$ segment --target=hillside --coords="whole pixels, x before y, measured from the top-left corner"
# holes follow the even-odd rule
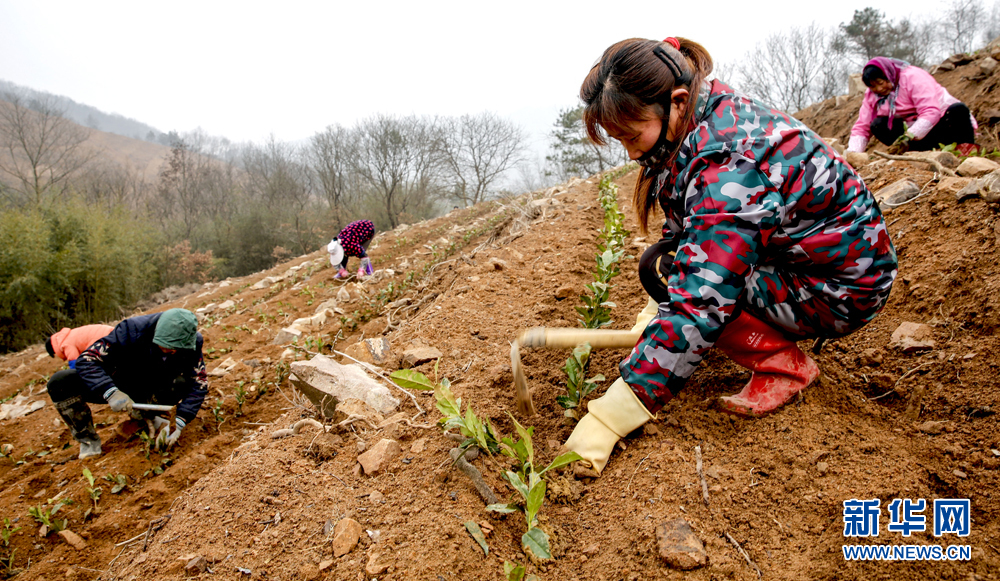
[[[21,418],[0,420],[0,445],[11,444],[10,458],[0,458],[0,515],[20,529],[9,538],[19,579],[173,579],[189,573],[208,579],[503,579],[503,561],[529,562],[520,547],[524,518],[487,512],[471,481],[449,465],[454,442],[433,425],[440,417],[431,395],[408,396],[394,389],[403,416],[336,417],[323,432],[310,427],[285,438],[274,433],[316,413],[287,379],[291,361],[309,359],[314,351],[360,353],[359,340],[384,337],[392,349],[381,367],[394,370],[404,350],[425,345],[442,353],[437,369],[460,399],[504,434],[515,432],[509,413],[534,430],[535,453],[548,463],[572,429],[555,400],[565,389],[565,351],[521,350],[538,416],[516,414],[508,343],[527,326],[575,327],[583,286],[590,282],[603,210],[597,203],[598,176],[500,203],[488,203],[378,235],[370,252],[380,274],[367,282],[337,281],[324,253],[303,256],[261,274],[222,282],[158,307],[208,308],[202,327],[210,371],[232,358],[230,371],[210,378],[212,393],[169,457],[146,453],[133,424],[101,405],[94,408],[106,454],[83,463],[51,404]],[[959,202],[955,195],[969,180],[935,175],[920,164],[874,160],[860,170],[873,192],[908,176],[924,195],[885,213],[900,259],[900,275],[885,310],[875,321],[851,337],[827,342],[815,357],[823,374],[798,400],[765,419],[743,420],[718,412],[713,400],[740,390],[750,374],[713,350],[679,397],[668,404],[653,422],[625,439],[601,478],[576,480],[568,470],[552,478],[539,522],[552,538],[554,561],[528,565],[541,579],[758,579],[749,558],[765,579],[996,579],[1000,568],[1000,435],[995,414],[1000,402],[995,380],[1000,359],[996,333],[1000,268],[997,208],[978,197]],[[910,538],[883,531],[880,543],[960,544],[972,547],[970,562],[844,562],[844,500],[971,498],[971,535],[960,539],[916,533]],[[0,358],[0,401],[18,394],[48,404],[44,379],[61,367],[40,346]],[[676,518],[684,518],[704,544],[710,563],[687,573],[669,569],[658,556],[657,525]],[[636,275],[636,257],[649,241],[631,235],[630,253],[611,293],[615,329],[627,328],[646,300]],[[58,513],[88,546],[79,551],[55,534],[40,538],[27,510],[58,496],[76,501]],[[401,453],[374,476],[361,471],[358,456],[385,438],[398,441]],[[91,517],[82,466],[99,476],[124,474],[128,487],[113,495],[109,481]],[[890,336],[904,322],[927,324],[933,344],[910,352],[895,346]],[[471,461],[503,502],[513,493],[501,476],[505,460],[481,456]],[[292,347],[280,330],[324,307],[337,310]],[[332,525],[350,517],[360,525],[358,546],[335,558]],[[625,350],[596,351],[589,371],[614,378]],[[850,127],[858,104],[824,110],[827,127]],[[488,557],[463,526],[470,520],[485,526]],[[702,452],[710,502],[703,503],[695,447]],[[993,83],[998,77],[969,82],[957,68],[952,94],[960,95],[965,83]],[[637,177],[634,171],[619,179],[621,206]],[[969,106],[981,112],[993,96],[984,94]],[[416,368],[433,377],[436,363],[426,361]],[[626,226],[636,231],[635,218],[626,212]],[[981,119],[983,133],[995,129]]]

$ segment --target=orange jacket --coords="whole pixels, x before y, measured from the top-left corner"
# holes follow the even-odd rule
[[[99,324],[93,324],[80,327],[74,329],[64,328],[50,337],[53,350],[56,356],[66,361],[75,361],[81,353],[97,340],[107,336],[115,327]]]

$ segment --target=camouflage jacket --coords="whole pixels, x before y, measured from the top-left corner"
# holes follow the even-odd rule
[[[878,204],[855,171],[821,138],[798,121],[718,82],[706,82],[699,95],[691,132],[685,138],[676,162],[657,176],[654,191],[666,217],[662,236],[677,243],[677,253],[667,279],[671,300],[660,304],[658,315],[649,324],[627,360],[620,365],[621,376],[653,414],[680,390],[718,337],[740,300],[745,306],[747,289],[757,268],[788,273],[795,287],[767,292],[771,303],[828,297],[837,307],[823,309],[803,328],[815,335],[844,335],[869,321],[884,305],[896,273],[896,257]]]

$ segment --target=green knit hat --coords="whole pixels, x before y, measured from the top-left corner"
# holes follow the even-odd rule
[[[186,349],[193,350],[196,346],[197,318],[193,313],[185,309],[175,308],[163,312],[156,324],[153,343],[168,349]]]

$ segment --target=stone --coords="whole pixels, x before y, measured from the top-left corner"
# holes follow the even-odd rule
[[[850,100],[850,96],[846,95],[839,95],[835,97],[835,108],[840,108]]]
[[[187,562],[184,568],[186,576],[195,576],[205,572],[208,570],[208,564],[207,560],[204,556],[198,555]]]
[[[902,322],[892,334],[890,340],[890,345],[901,349],[906,353],[910,353],[918,351],[933,349],[935,345],[932,328],[926,324],[910,322]]]
[[[344,353],[360,361],[386,368],[394,367],[398,364],[398,360],[393,353],[388,339],[383,337],[370,338],[350,345],[344,349]]]
[[[917,425],[916,427],[918,431],[931,435],[939,435],[945,430],[945,422],[941,421],[934,421],[930,420]]]
[[[855,73],[850,75],[849,74],[848,85],[848,95],[852,97],[864,94],[867,88],[864,84],[861,73]]]
[[[679,518],[659,524],[656,528],[656,535],[660,558],[670,567],[681,570],[690,570],[705,566],[708,561],[708,556],[701,541],[684,519]]]
[[[824,475],[828,472],[829,468],[829,463],[821,461],[816,464],[816,469],[820,475]]]
[[[368,497],[369,501],[374,504],[382,504],[385,500],[385,496],[381,492],[376,490],[371,492]]]
[[[319,572],[323,572],[332,567],[335,561],[331,559],[327,559],[320,562],[319,567]]]
[[[419,454],[423,452],[426,446],[427,438],[419,438],[412,443],[410,449],[410,454]]]
[[[388,466],[391,461],[402,453],[400,445],[398,441],[387,439],[382,439],[369,450],[358,456],[358,461],[361,465],[366,475],[371,475],[377,473],[384,468]]]
[[[360,538],[364,531],[363,527],[356,521],[350,518],[346,518],[337,522],[334,528],[334,537],[332,542],[333,554],[335,558],[348,554],[357,546]]]
[[[1000,169],[1000,165],[988,159],[981,157],[968,157],[957,167],[956,172],[959,176],[966,177],[980,177],[984,175]]]
[[[381,554],[372,552],[370,555],[365,569],[369,576],[382,575],[391,565],[388,559],[383,559]]]
[[[400,401],[392,395],[387,387],[368,376],[362,367],[356,364],[342,365],[321,353],[306,361],[296,361],[291,364],[290,382],[298,389],[318,408],[325,417],[333,417],[338,403],[351,399],[359,400],[380,413],[391,413],[399,407]]]
[[[196,313],[207,314],[211,313],[219,307],[214,303],[210,303],[196,310]]]
[[[972,61],[973,57],[966,53],[957,53],[948,57],[944,62],[959,66],[966,64]]]
[[[953,474],[957,477],[961,479],[966,479],[967,475],[964,471],[956,469],[957,470],[953,470]]]
[[[337,306],[337,302],[336,298],[332,298],[325,301],[318,305],[314,312],[315,313],[319,313],[325,310],[334,310]]]
[[[349,302],[351,298],[350,293],[345,287],[341,287],[338,291],[336,298],[340,302]]]
[[[250,287],[256,290],[268,288],[281,279],[277,277],[269,276],[259,281]]]
[[[533,200],[528,204],[533,207],[556,206],[561,204],[560,200],[553,198],[543,198],[539,199]]]
[[[863,167],[869,163],[869,155],[866,153],[849,151],[845,154],[847,162],[856,169]]]
[[[303,331],[294,327],[286,327],[279,331],[272,342],[275,345],[279,345],[293,343],[303,335]]]
[[[296,328],[305,329],[322,327],[326,323],[328,319],[333,317],[334,313],[328,309],[324,309],[310,317],[300,318],[293,321],[292,326]]]
[[[489,269],[498,270],[504,270],[510,268],[507,262],[497,257],[493,257],[488,261]]]
[[[411,349],[405,350],[402,355],[402,366],[405,368],[410,368],[418,366],[424,363],[438,359],[443,355],[441,351],[433,347],[419,347]]]
[[[578,294],[579,294],[576,288],[572,286],[568,285],[563,285],[556,290],[555,295],[556,300],[563,300],[567,298],[570,298]]]
[[[317,581],[320,577],[320,571],[317,565],[310,563],[303,563],[298,570],[298,578],[307,581]]]
[[[59,536],[76,550],[81,551],[87,549],[87,543],[79,535],[68,529],[63,530],[58,532]]]
[[[873,195],[880,206],[884,205],[891,208],[906,202],[920,194],[920,187],[912,180],[908,178],[903,178],[883,188]]]
[[[227,300],[218,305],[218,310],[226,310],[235,306],[236,303],[232,300]]]
[[[979,185],[980,186],[979,180],[966,180],[966,182],[955,194],[956,201],[961,202],[974,198],[980,197]],[[939,189],[941,189],[941,184],[939,184]]]
[[[936,161],[946,168],[953,169],[957,168],[960,164],[960,160],[953,154],[947,151],[935,150],[930,151],[916,152],[908,152],[906,155],[913,158]]]
[[[993,204],[1000,203],[1000,170],[996,170],[986,175],[977,181],[978,192],[984,199],[988,203]]]

